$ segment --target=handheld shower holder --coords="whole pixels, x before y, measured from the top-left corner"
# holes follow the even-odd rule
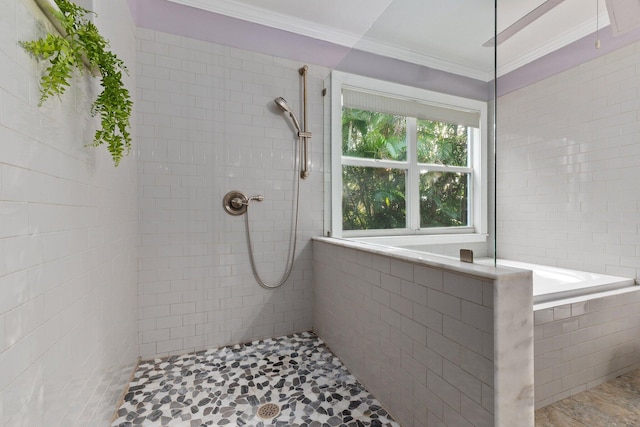
[[[305,65],[298,70],[298,72],[303,78],[303,119],[302,126],[291,108],[283,97],[278,97],[273,100],[283,112],[288,113],[292,121],[297,132],[297,136],[302,144],[302,148],[300,158],[301,167],[300,176],[303,179],[309,178],[310,173],[311,163],[309,155],[309,140],[312,136],[311,132],[307,132],[307,87],[306,74],[309,66]]]

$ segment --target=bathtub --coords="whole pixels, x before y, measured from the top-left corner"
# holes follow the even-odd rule
[[[531,270],[533,274],[533,286],[534,310],[550,307],[552,302],[562,303],[566,301],[579,302],[602,293],[611,291],[622,290],[635,285],[635,280],[631,278],[580,271],[556,267],[507,260],[497,259],[497,265],[503,267]],[[489,257],[475,261],[479,264],[493,265],[494,260]]]
[[[533,286],[534,310],[547,308],[562,304],[579,302],[603,295],[609,295],[633,289],[640,289],[635,287],[635,280],[630,278],[568,269],[502,259],[497,259],[497,266],[502,267],[529,270],[533,271]],[[352,240],[364,243],[383,247],[388,251],[420,254],[418,259],[427,259],[440,257],[452,260],[458,260],[458,256],[442,255],[428,251],[431,245],[423,244],[417,244],[409,240],[410,244],[403,244],[402,238],[378,238],[357,238]],[[482,265],[493,266],[494,262],[493,258],[476,258],[473,263]]]

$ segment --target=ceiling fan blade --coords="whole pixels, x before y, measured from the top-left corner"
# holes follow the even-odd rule
[[[614,37],[615,36],[619,35],[640,27],[640,2],[637,0],[606,0],[606,4]]]
[[[497,45],[499,45],[508,39],[554,8],[565,0],[548,0],[515,22],[497,35]],[[483,44],[484,47],[493,47],[496,45],[495,38],[492,38]]]

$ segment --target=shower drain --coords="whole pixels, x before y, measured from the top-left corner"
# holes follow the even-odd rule
[[[258,417],[264,419],[268,419],[276,417],[280,412],[280,408],[277,404],[271,403],[266,403],[268,404],[261,405],[258,409],[257,413]]]

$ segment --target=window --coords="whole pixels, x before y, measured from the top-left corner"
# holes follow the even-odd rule
[[[486,103],[337,72],[333,72],[331,79],[331,123],[332,181],[331,232],[336,237],[349,237],[409,234],[448,235],[456,234],[481,235],[486,234],[486,179],[484,175],[486,129],[483,124],[486,120]]]

